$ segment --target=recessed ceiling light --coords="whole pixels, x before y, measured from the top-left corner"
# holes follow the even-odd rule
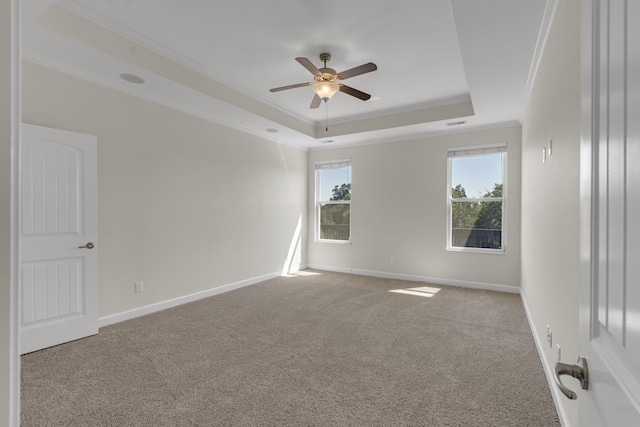
[[[267,128],[266,131],[272,133],[276,133],[280,131],[277,129],[271,128]]]
[[[134,74],[123,73],[119,75],[119,77],[128,82],[136,84],[140,84],[144,83],[144,79]]]

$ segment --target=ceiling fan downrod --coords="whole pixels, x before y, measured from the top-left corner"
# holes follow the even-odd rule
[[[323,60],[324,64],[324,68],[327,68],[327,62],[330,61],[331,57],[332,56],[328,53],[321,53],[319,57],[322,62]]]

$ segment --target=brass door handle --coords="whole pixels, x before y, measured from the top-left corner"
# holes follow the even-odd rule
[[[572,365],[559,362],[556,363],[554,376],[555,382],[558,387],[565,396],[572,400],[578,399],[576,393],[571,390],[562,383],[560,379],[560,375],[570,375],[580,381],[581,388],[584,390],[588,390],[588,368],[586,358],[579,356],[577,363]]]
[[[87,244],[83,246],[79,246],[78,248],[82,248],[93,249],[95,246],[96,245],[92,242],[88,242]]]

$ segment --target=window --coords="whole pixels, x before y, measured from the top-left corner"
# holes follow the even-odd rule
[[[316,171],[316,238],[320,241],[327,241],[348,242],[350,238],[350,214],[351,192],[351,168],[350,159],[330,162],[317,163],[315,167]]]
[[[447,249],[504,253],[506,248],[504,226],[506,222],[505,209],[506,144],[448,150],[448,238]]]

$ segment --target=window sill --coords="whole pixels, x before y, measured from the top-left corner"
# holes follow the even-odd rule
[[[352,241],[348,240],[340,240],[320,239],[315,239],[314,242],[317,243],[326,243],[344,245],[350,245]]]
[[[455,252],[478,253],[485,254],[502,255],[506,255],[506,248],[500,249],[488,249],[478,248],[456,247],[447,247],[446,250],[450,252]]]

